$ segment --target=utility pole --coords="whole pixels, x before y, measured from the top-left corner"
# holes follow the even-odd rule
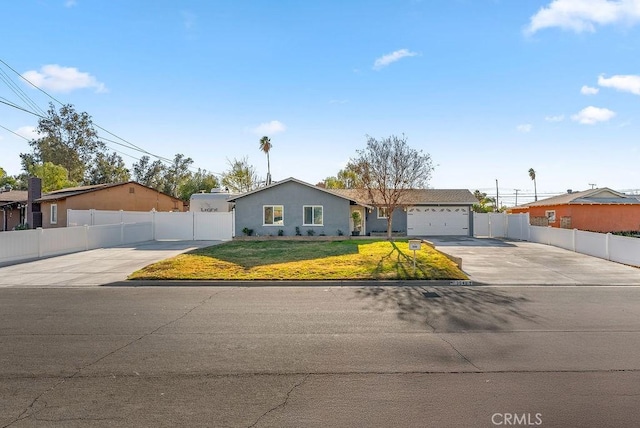
[[[515,193],[515,206],[518,206],[517,197],[518,199],[518,192],[522,189],[514,189]]]
[[[499,198],[498,183],[498,179],[496,179],[496,204],[495,211],[498,212],[499,212]]]
[[[596,185],[597,184],[591,183],[588,184],[591,186],[591,189],[594,189]]]

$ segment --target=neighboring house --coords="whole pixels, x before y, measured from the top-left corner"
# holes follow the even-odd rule
[[[565,228],[606,233],[610,232],[631,231],[640,231],[640,201],[637,197],[626,195],[608,188],[598,188],[577,192],[570,191],[565,194],[526,204],[509,209],[509,213],[529,213],[530,223],[533,225]]]
[[[323,235],[335,236],[341,233],[348,234],[353,230],[352,211],[359,211],[363,220],[360,231],[364,234],[386,231],[386,213],[372,201],[364,190],[338,189],[324,189],[293,178],[289,178],[265,187],[230,198],[229,202],[235,202],[235,236],[242,236],[244,228],[251,229],[257,235],[278,235],[280,230],[287,236],[295,235],[297,227],[302,235],[306,235],[311,230],[316,235]],[[411,236],[436,235],[472,235],[472,221],[471,208],[476,199],[469,190],[416,189],[408,192],[402,203],[402,207],[397,209],[393,217],[393,230]]]
[[[12,230],[17,226],[24,224],[26,221],[26,210],[28,191],[19,191],[11,190],[0,192],[0,210],[2,211],[0,219],[0,231],[8,231]]]
[[[94,209],[99,210],[149,211],[153,210],[160,211],[184,211],[184,202],[179,199],[133,181],[122,183],[93,185],[62,189],[47,193],[35,201],[41,203],[42,219],[42,228],[67,227],[67,209],[80,210]]]

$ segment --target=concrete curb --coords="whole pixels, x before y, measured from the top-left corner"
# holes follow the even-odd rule
[[[246,281],[178,280],[125,280],[102,285],[102,286],[127,287],[385,287],[389,286],[396,287],[414,287],[437,286],[465,286],[480,285],[468,280],[423,280],[401,281],[379,281],[341,280],[321,281],[311,280],[307,281],[265,280]]]

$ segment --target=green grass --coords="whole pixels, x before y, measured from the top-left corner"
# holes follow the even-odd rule
[[[318,280],[437,279],[468,279],[453,262],[441,253],[425,245],[416,254],[416,270],[413,269],[413,251],[409,251],[407,241],[366,240],[324,241],[234,241],[193,251],[153,264],[133,273],[128,279],[219,280]]]

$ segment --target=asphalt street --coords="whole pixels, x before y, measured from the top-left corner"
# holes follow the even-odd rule
[[[486,427],[504,426],[585,427],[637,427],[640,423],[640,269],[537,244],[468,239],[434,240],[438,248],[461,258],[474,286],[436,285],[422,282],[409,286],[381,286],[376,283],[341,286],[325,284],[303,287],[274,283],[269,286],[184,286],[122,285],[127,274],[146,264],[209,242],[159,242],[93,251],[0,268],[0,427],[204,426],[223,427]]]
[[[375,287],[188,287],[0,288],[0,427],[55,426],[209,426],[254,427],[349,426],[500,426],[506,417],[526,417],[537,426],[638,426],[640,409],[640,287]]]

